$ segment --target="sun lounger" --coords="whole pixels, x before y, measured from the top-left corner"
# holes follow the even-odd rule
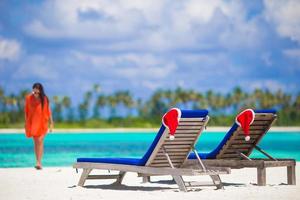
[[[277,115],[275,110],[255,110],[255,117],[253,122],[250,126],[250,134],[251,138],[248,142],[244,140],[244,134],[242,128],[235,122],[224,138],[214,150],[209,153],[199,153],[198,156],[202,159],[206,166],[223,167],[229,167],[234,169],[245,168],[257,168],[257,185],[262,186],[266,185],[266,168],[271,167],[287,167],[287,183],[291,185],[296,185],[296,180],[295,169],[296,163],[294,159],[278,159],[274,158],[266,152],[257,146],[262,139],[268,131],[276,119]],[[184,167],[192,166],[197,164],[197,157],[195,153],[191,153],[188,160],[185,162]],[[267,157],[267,159],[258,159],[248,158],[254,149],[256,149]]]
[[[83,169],[78,185],[82,187],[87,179],[116,179],[116,182],[121,184],[122,181],[126,172],[135,172],[144,177],[155,175],[168,175],[172,176],[181,191],[187,191],[187,185],[184,181],[182,176],[209,175],[213,181],[213,185],[217,186],[217,188],[223,188],[219,174],[229,174],[231,169],[227,168],[210,170],[205,168],[205,166],[201,165],[201,160],[197,158],[198,164],[191,168],[183,168],[182,166],[191,151],[192,151],[197,140],[207,123],[209,118],[207,110],[197,110],[193,111],[187,110],[183,110],[181,116],[175,135],[177,137],[173,140],[170,139],[169,129],[162,125],[157,134],[154,140],[145,154],[141,159],[129,158],[78,158],[73,167],[77,169]],[[90,172],[95,169],[102,169],[119,171],[119,174],[115,175],[90,175]]]

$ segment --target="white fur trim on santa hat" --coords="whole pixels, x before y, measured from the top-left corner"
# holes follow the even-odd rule
[[[170,135],[169,139],[170,137],[170,140],[174,140],[175,138],[175,136],[174,135]]]

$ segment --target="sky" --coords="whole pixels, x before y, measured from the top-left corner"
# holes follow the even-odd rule
[[[239,86],[244,90],[250,92],[257,88],[275,91],[280,89],[288,93],[299,94],[300,76],[300,0],[216,0],[212,1],[202,0],[59,0],[42,1],[38,0],[19,1],[13,0],[0,0],[0,85],[8,93],[17,92],[24,88],[30,90],[33,82],[41,82],[49,96],[69,96],[76,101],[95,84],[99,84],[103,93],[110,94],[118,90],[130,90],[134,97],[147,98],[158,89],[172,89],[179,87],[204,92],[208,90],[224,93],[230,92],[235,87]]]

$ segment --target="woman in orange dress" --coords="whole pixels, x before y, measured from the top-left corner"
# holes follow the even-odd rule
[[[27,95],[25,101],[25,131],[28,138],[33,136],[34,144],[34,148],[36,159],[36,164],[35,169],[42,169],[42,164],[41,162],[43,154],[44,146],[44,138],[48,130],[48,125],[50,125],[49,130],[51,132],[53,128],[53,123],[51,111],[49,104],[49,100],[44,91],[42,84],[39,83],[35,83],[32,88],[33,88],[32,94]]]

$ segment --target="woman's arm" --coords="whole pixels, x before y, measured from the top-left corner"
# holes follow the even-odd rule
[[[47,106],[49,121],[49,130],[51,133],[54,127],[54,124],[51,110],[50,105],[50,103],[47,97],[48,106],[47,104]]]
[[[49,116],[50,121],[48,122],[50,122],[49,126],[50,124],[49,130],[51,133],[54,127],[54,125],[52,115],[50,111],[50,118]]]
[[[26,95],[25,100],[24,113],[25,125],[27,120],[28,119],[29,107],[29,105],[28,98]]]

